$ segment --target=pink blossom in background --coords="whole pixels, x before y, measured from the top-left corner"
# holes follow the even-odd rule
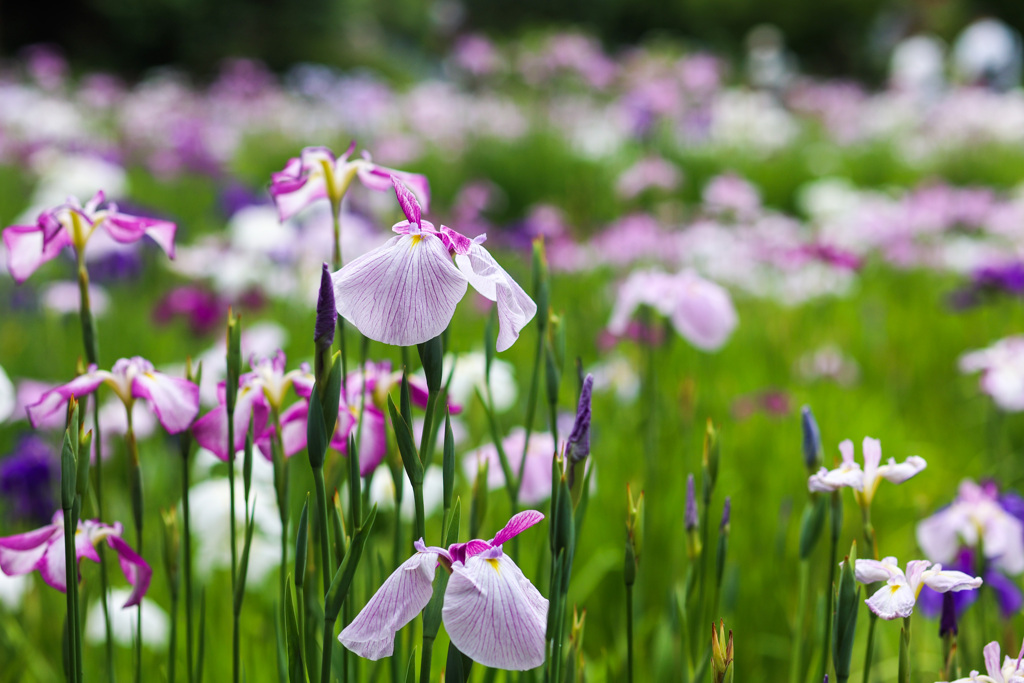
[[[641,159],[623,172],[619,177],[616,183],[617,194],[624,199],[631,199],[649,190],[656,189],[671,192],[677,189],[682,181],[682,174],[675,165],[659,157],[652,156]]]
[[[548,432],[530,434],[529,446],[525,449],[526,457],[523,471],[520,475],[520,464],[526,444],[526,430],[521,427],[514,427],[502,441],[502,447],[508,459],[513,476],[521,478],[520,499],[524,504],[533,505],[547,500],[551,493],[551,463],[555,453],[554,437]],[[468,480],[475,481],[478,471],[486,464],[488,468],[487,486],[492,490],[504,487],[506,483],[497,448],[489,442],[463,456],[463,468]]]
[[[117,243],[132,243],[148,235],[173,259],[176,224],[163,220],[133,216],[119,212],[116,204],[106,202],[101,190],[83,206],[74,198],[69,198],[66,203],[41,213],[35,226],[15,225],[4,229],[3,238],[8,254],[8,268],[13,278],[19,283],[25,281],[40,265],[55,258],[65,246],[73,246],[76,251],[82,251],[95,230],[101,227]]]
[[[66,592],[66,563],[64,537],[65,533],[63,512],[58,510],[53,516],[51,524],[30,532],[0,538],[0,571],[9,576],[23,575],[38,570],[46,583],[61,592]],[[76,561],[87,558],[95,562],[101,561],[95,546],[104,541],[117,553],[119,562],[126,579],[134,588],[124,608],[139,604],[147,591],[151,580],[152,568],[121,538],[123,527],[119,522],[112,526],[95,520],[80,520],[75,535]],[[77,575],[77,566],[73,573]]]
[[[762,206],[760,194],[756,187],[748,181],[733,173],[728,173],[713,177],[704,188],[702,198],[705,207],[711,214],[729,216],[742,221],[751,220],[761,212]]]
[[[1012,336],[1000,340],[987,348],[966,353],[959,358],[959,367],[962,373],[981,372],[980,386],[983,392],[989,395],[1000,409],[1009,412],[1017,412],[1024,411],[1024,336]]]

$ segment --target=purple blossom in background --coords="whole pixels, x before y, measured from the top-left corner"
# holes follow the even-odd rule
[[[417,552],[390,576],[350,624],[343,629],[338,638],[344,646],[361,657],[376,660],[393,655],[395,634],[424,609],[432,597],[435,572],[440,563],[451,575],[445,591],[442,618],[451,643],[468,657],[484,666],[509,670],[529,670],[544,663],[548,603],[508,555],[502,552],[502,544],[544,519],[541,512],[527,510],[512,517],[504,528],[488,541],[477,539],[443,548],[426,546],[421,538],[415,544]]]
[[[203,336],[222,326],[222,321],[227,307],[214,292],[196,286],[182,286],[171,290],[162,296],[153,309],[153,321],[160,324],[168,324],[175,318],[180,317],[185,319],[194,335]]]
[[[0,538],[0,571],[9,576],[23,575],[38,570],[47,584],[62,592],[66,591],[66,566],[64,540],[65,534],[63,512],[59,510],[54,513],[50,524],[30,532]],[[95,562],[101,561],[95,546],[104,541],[117,553],[122,571],[133,590],[124,608],[138,605],[149,588],[152,572],[150,566],[121,538],[123,527],[119,522],[111,526],[95,520],[80,520],[75,537],[76,560],[87,558]]]
[[[551,493],[551,461],[555,454],[556,448],[553,436],[548,432],[540,433],[531,433],[528,446],[526,446],[526,430],[522,427],[514,427],[502,441],[502,447],[509,459],[510,468],[513,476],[522,480],[520,486],[520,500],[526,505],[534,505],[548,499]],[[488,469],[487,485],[491,491],[505,486],[505,478],[497,449],[491,441],[463,456],[464,471],[468,480],[474,481],[478,471],[486,461]],[[522,474],[520,474],[520,464],[525,445],[526,455]]]
[[[984,266],[975,270],[971,275],[971,279],[969,283],[952,293],[949,300],[951,307],[955,310],[965,310],[981,304],[985,298],[1003,294],[1018,297],[1024,297],[1024,262],[1014,261],[998,265]]]
[[[20,437],[13,452],[0,460],[0,494],[7,502],[13,520],[44,524],[56,506],[54,495],[56,483],[59,479],[59,462],[55,451],[46,441],[35,435],[27,434]]]
[[[980,386],[983,392],[989,395],[1001,410],[1009,412],[1017,412],[1024,411],[1024,335],[1017,335],[998,340],[989,347],[966,353],[959,358],[959,369],[964,373],[981,372]]]
[[[1002,617],[1007,619],[1016,614],[1024,604],[1024,595],[1015,582],[991,564],[986,562],[986,569],[980,574],[984,582],[982,590],[992,589]],[[944,614],[944,595],[925,586],[920,594],[919,601],[923,613],[930,617]],[[976,554],[970,547],[962,547],[953,561],[944,566],[950,569],[972,574],[977,571]],[[965,610],[977,599],[979,594],[974,591],[962,591],[951,595],[956,618],[960,619]]]
[[[66,203],[41,213],[36,224],[32,226],[9,226],[3,232],[3,239],[8,252],[8,269],[16,282],[22,283],[42,264],[53,259],[67,246],[72,246],[78,252],[82,252],[94,231],[101,227],[115,241],[123,244],[135,242],[149,235],[172,259],[174,255],[174,240],[176,225],[172,222],[120,213],[116,204],[106,202],[104,192],[100,191],[83,206],[76,198],[69,198]]]

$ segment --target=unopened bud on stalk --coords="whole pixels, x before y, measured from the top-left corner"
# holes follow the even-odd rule
[[[728,533],[730,528],[731,508],[731,497],[727,496],[724,501],[723,512],[719,528],[722,533]]]
[[[228,314],[226,340],[227,352],[226,357],[227,369],[225,391],[225,404],[229,415],[233,415],[237,397],[241,367],[240,338],[240,316],[235,316],[229,307]]]
[[[314,340],[316,349],[314,363],[314,375],[317,383],[324,387],[327,383],[331,367],[331,349],[334,341],[335,331],[337,324],[337,313],[333,283],[328,265],[324,262],[322,267],[320,287],[317,301]]]
[[[733,661],[734,657],[733,644],[733,634],[730,629],[727,642],[723,623],[721,619],[717,632],[712,622],[712,653],[711,657],[712,671],[712,682],[717,683],[732,683],[733,677]]]
[[[170,508],[161,511],[163,538],[163,559],[172,597],[176,597],[178,590],[180,537],[177,513],[177,508]]]
[[[643,546],[644,493],[642,490],[634,500],[629,484],[627,484],[627,527],[628,541],[631,546],[637,564],[642,554]]]
[[[692,560],[700,556],[702,549],[702,545],[698,529],[699,522],[697,502],[696,500],[694,476],[689,474],[687,480],[684,522],[684,526],[686,533],[688,556]]]
[[[719,434],[710,418],[706,424],[702,461],[703,477],[703,496],[705,503],[709,502],[716,482],[719,469],[720,453],[720,445]]]
[[[820,431],[810,407],[805,404],[801,409],[802,439],[802,447],[804,458],[804,463],[809,473],[813,474],[821,466],[822,454],[822,448]]]
[[[573,492],[574,501],[578,501],[578,494],[576,484],[576,466],[581,464],[581,474],[580,479],[582,479],[582,466],[590,453],[591,420],[592,416],[591,403],[593,380],[593,376],[589,373],[584,380],[581,391],[574,425],[566,443],[566,452],[569,462],[568,483]]]
[[[944,637],[948,635],[956,636],[958,633],[958,624],[955,606],[954,592],[947,592],[942,594],[942,603],[939,633],[940,637]]]
[[[74,504],[76,493],[77,481],[79,421],[79,405],[75,397],[71,396],[68,403],[67,424],[61,452],[61,504],[63,510],[70,511]]]

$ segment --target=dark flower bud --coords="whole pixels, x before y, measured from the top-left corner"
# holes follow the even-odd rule
[[[955,636],[958,634],[958,626],[955,601],[953,592],[947,592],[942,595],[942,606],[940,620],[940,627],[939,632],[941,638],[948,634]]]
[[[322,266],[321,280],[317,303],[314,341],[319,346],[329,347],[333,344],[335,331],[337,323],[337,312],[335,300],[333,282],[328,264],[324,262]]]
[[[727,532],[729,528],[731,515],[731,497],[727,496],[724,501],[723,510],[720,526],[720,531]]]
[[[802,444],[805,465],[809,472],[813,473],[818,467],[820,463],[822,450],[820,430],[809,406],[806,405],[801,408],[801,417],[803,437]]]
[[[693,474],[689,474],[687,479],[684,523],[686,531],[692,531],[696,529],[699,521],[695,492],[695,482]]]

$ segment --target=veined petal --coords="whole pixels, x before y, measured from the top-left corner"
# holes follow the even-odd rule
[[[446,630],[453,644],[467,656],[485,666],[509,670],[527,670],[540,666],[544,661],[548,603],[511,559],[496,548],[488,552],[469,557],[464,565],[456,563],[446,591],[442,613]]]
[[[424,233],[419,235],[403,235],[392,238],[384,245],[352,261],[333,275],[338,313],[350,321],[366,336],[376,341],[401,346],[410,346],[425,342],[441,334],[450,322],[457,304],[464,295],[467,288],[466,278],[455,266],[439,238],[431,234]]]
[[[983,652],[986,669],[989,675],[995,677],[1002,678],[1000,667],[1000,661],[1001,651],[998,641],[992,641],[984,647]]]
[[[908,616],[912,613],[916,598],[914,593],[901,577],[897,579],[893,579],[865,601],[871,611],[881,618],[887,620],[891,620]]]
[[[34,405],[28,406],[26,410],[30,421],[34,427],[53,415],[66,409],[66,405],[71,396],[81,397],[91,393],[101,384],[109,373],[97,371],[95,366],[90,366],[89,372],[76,378],[67,384],[59,386],[44,393]]]
[[[508,522],[505,527],[496,534],[488,543],[493,546],[499,546],[521,533],[540,522],[544,519],[544,514],[534,510],[525,510],[513,516]]]
[[[42,556],[37,563],[41,576],[48,585],[62,592],[66,592],[66,559],[63,538],[63,533],[51,540]]]
[[[418,552],[400,566],[383,584],[355,618],[338,636],[339,641],[348,649],[360,656],[372,660],[377,660],[393,654],[395,633],[414,618],[427,606],[432,594],[432,583],[438,562],[438,554]]]
[[[899,568],[895,557],[886,557],[882,561],[862,559],[856,560],[855,567],[855,577],[858,582],[868,584],[880,581],[887,581],[891,578],[899,576],[903,578],[903,572]]]
[[[131,548],[120,536],[112,535],[107,538],[108,545],[116,551],[119,557],[119,562],[126,579],[133,588],[131,595],[122,607],[126,608],[139,604],[146,593],[151,582],[152,570],[148,563]]]
[[[409,223],[421,228],[422,216],[422,208],[415,194],[403,183],[401,179],[394,175],[390,175],[389,178],[394,188],[398,202]]]
[[[392,176],[396,177],[412,192],[424,211],[429,211],[430,201],[430,192],[429,183],[426,177],[422,175],[400,171],[380,166],[364,160],[356,161],[357,167],[357,175],[360,181],[365,187],[378,191],[389,191],[392,186]]]
[[[910,456],[902,463],[896,463],[895,458],[890,458],[887,464],[882,466],[878,470],[878,474],[892,483],[899,484],[915,476],[926,468],[927,464],[925,460],[918,456]]]
[[[135,397],[149,399],[161,423],[169,433],[174,434],[187,429],[192,423],[199,411],[199,386],[185,379],[172,377],[156,372],[139,374],[133,378],[132,392]]]
[[[466,254],[457,254],[454,259],[471,285],[485,297],[497,303],[499,323],[499,331],[496,342],[496,347],[499,352],[506,350],[515,342],[521,329],[536,315],[537,305],[484,248],[478,244],[472,244]]]
[[[48,241],[44,241],[44,232],[38,226],[10,226],[3,231],[3,240],[7,250],[7,268],[16,282],[22,283],[42,264],[56,257],[63,248],[71,244],[70,238],[66,231],[61,231]]]

